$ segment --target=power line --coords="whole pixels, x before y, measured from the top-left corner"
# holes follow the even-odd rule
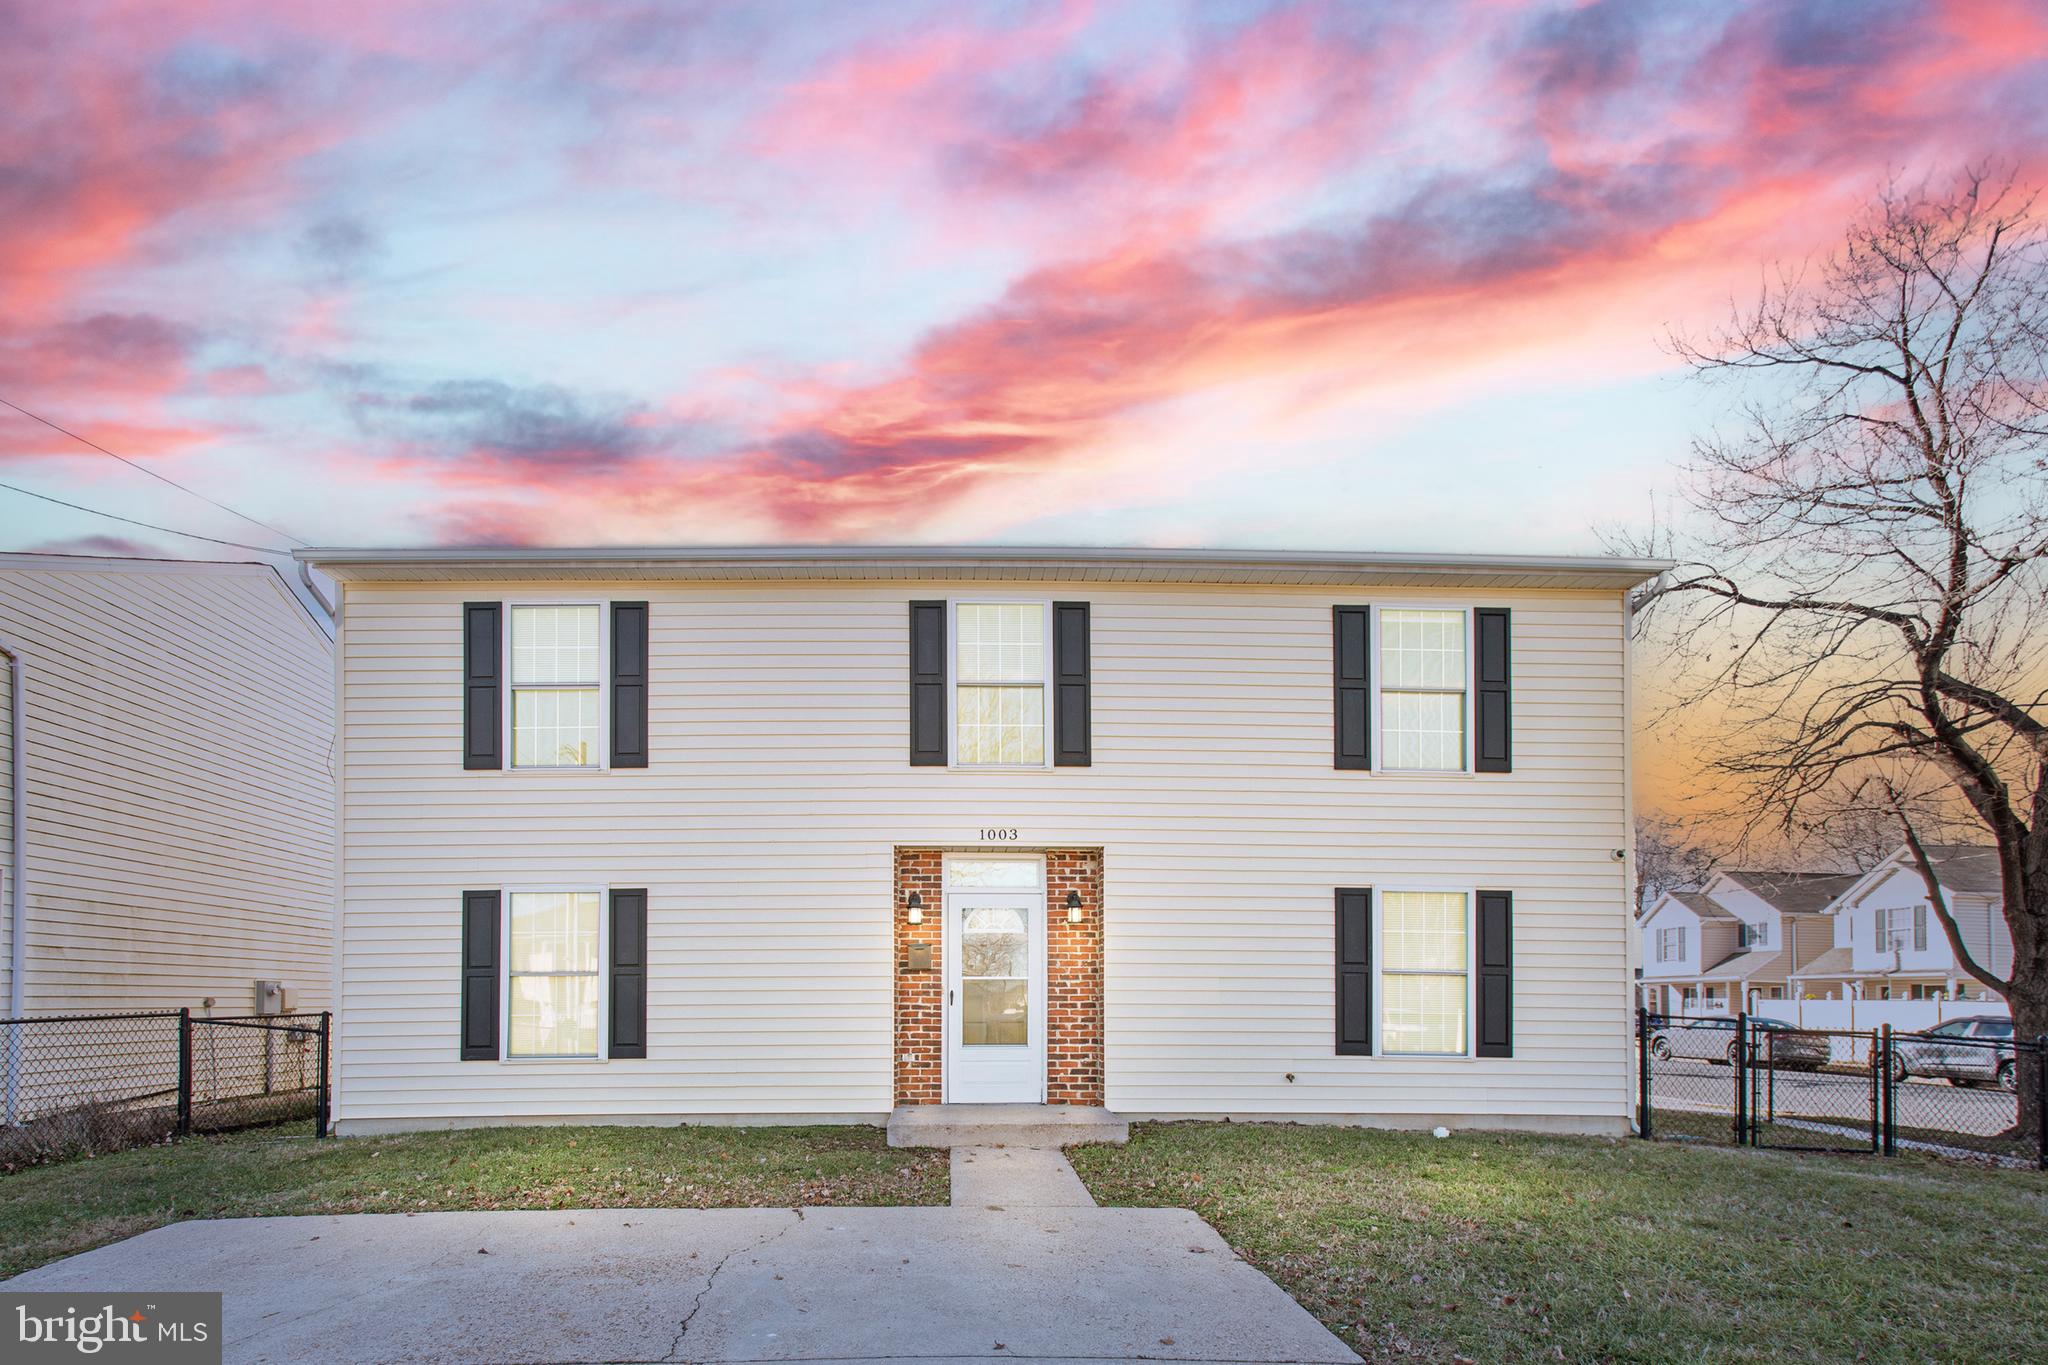
[[[307,543],[277,527],[261,521],[183,484],[141,463],[112,451],[81,435],[26,409],[0,395],[0,403],[13,410],[92,449],[234,516],[302,547]],[[195,539],[213,539],[201,536]]]
[[[291,554],[289,550],[255,545],[188,532],[111,513],[1,481],[1,489],[133,526],[219,545],[266,554],[283,556]]]

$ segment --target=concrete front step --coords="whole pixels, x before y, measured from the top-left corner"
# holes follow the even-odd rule
[[[1095,1142],[1122,1144],[1128,1140],[1128,1123],[1102,1107],[1030,1104],[944,1104],[900,1106],[893,1111],[886,1130],[890,1147],[1025,1147],[1054,1148]]]

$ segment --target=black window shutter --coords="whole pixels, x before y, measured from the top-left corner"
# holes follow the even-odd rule
[[[1086,602],[1054,602],[1053,607],[1055,710],[1054,762],[1056,766],[1088,766],[1092,763],[1091,738],[1091,669],[1090,604]]]
[[[1476,1029],[1477,1038],[1476,1055],[1483,1057],[1512,1057],[1512,896],[1508,891],[1477,891],[1477,961],[1478,967]]]
[[[1372,974],[1371,891],[1364,888],[1338,888],[1335,894],[1336,1026],[1336,1055],[1372,1055]]]
[[[946,604],[942,601],[914,601],[909,604],[909,660],[910,688],[909,763],[913,766],[944,766],[947,761],[946,726]]]
[[[502,604],[495,602],[469,602],[464,607],[464,768],[470,770],[497,769],[502,768],[501,651]]]
[[[643,889],[613,890],[610,894],[610,999],[609,1056],[613,1058],[646,1058],[646,932],[647,892]]]
[[[611,720],[610,763],[613,768],[644,768],[648,766],[648,604],[644,602],[615,602],[611,604]]]
[[[499,954],[501,893],[496,890],[464,891],[462,902],[461,1022],[460,1060],[493,1060],[499,1057]]]
[[[1333,666],[1335,686],[1334,709],[1335,749],[1334,766],[1338,769],[1370,770],[1370,647],[1369,608],[1340,606],[1334,608]]]
[[[1510,610],[1502,608],[1479,608],[1474,611],[1476,642],[1476,718],[1475,771],[1509,773],[1512,769],[1510,653],[1511,625]]]

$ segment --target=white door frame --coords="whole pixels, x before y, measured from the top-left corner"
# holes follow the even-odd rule
[[[1003,851],[945,854],[942,860],[942,955],[944,967],[942,1082],[944,1100],[949,1103],[1043,1103],[1045,1095],[1047,1036],[1047,897],[1044,855]],[[960,958],[958,917],[963,900],[1010,900],[1028,906],[1027,943],[1030,954],[1027,1033],[1030,1070],[1013,1093],[995,1099],[984,1093],[956,1094],[956,1079],[962,1080],[960,1030]],[[987,888],[955,890],[948,885],[948,870],[955,857],[965,860],[1027,863],[1035,869],[1036,879],[1033,887],[1008,889]]]

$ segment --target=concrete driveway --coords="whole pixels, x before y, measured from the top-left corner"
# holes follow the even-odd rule
[[[1057,1189],[1041,1203],[991,1207],[438,1213],[204,1221],[170,1226],[18,1276],[8,1289],[224,1290],[226,1359],[239,1362],[543,1362],[1001,1360],[1354,1361],[1348,1349],[1189,1211],[1060,1205]],[[992,1184],[956,1190],[956,1201],[1001,1193]],[[1001,1182],[1021,1192],[1033,1183],[1021,1169]]]

